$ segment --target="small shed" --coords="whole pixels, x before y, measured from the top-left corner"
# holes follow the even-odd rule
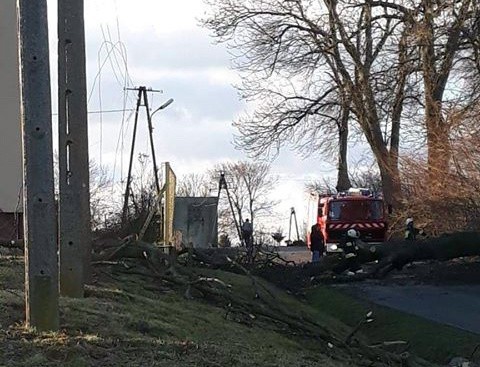
[[[175,231],[180,231],[182,235],[182,242],[186,244],[191,243],[196,248],[201,248],[216,247],[218,244],[218,197],[175,197],[175,201],[174,222],[173,226]]]

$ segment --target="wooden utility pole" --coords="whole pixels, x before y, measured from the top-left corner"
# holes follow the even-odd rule
[[[59,237],[60,259],[60,291],[62,295],[72,297],[83,297],[84,291],[84,284],[90,275],[91,240],[89,183],[88,129],[86,87],[85,38],[84,25],[84,0],[63,0],[58,2],[58,61],[59,157]]]
[[[139,111],[143,101],[146,109],[149,134],[150,145],[152,157],[154,176],[157,194],[158,196],[161,190],[159,181],[155,150],[154,146],[152,117],[155,112],[165,108],[173,102],[173,98],[150,114],[150,110],[147,92],[162,92],[159,90],[155,90],[142,86],[137,88],[126,88],[129,90],[134,90],[138,91],[137,102],[135,112],[135,116],[132,141],[129,162],[129,167],[127,177],[122,214],[122,225],[125,226],[128,218],[128,200],[130,195],[133,163],[137,130],[138,124]]]
[[[138,90],[137,102],[135,112],[135,116],[133,130],[133,135],[130,154],[129,163],[126,186],[125,190],[123,207],[122,214],[122,226],[126,225],[128,217],[128,200],[130,193],[131,177],[133,165],[133,158],[135,150],[136,135],[137,131],[139,112],[143,95],[141,90]]]
[[[220,200],[221,189],[225,189],[226,193],[232,215],[233,220],[236,228],[237,233],[240,243],[244,244],[244,241],[241,230],[241,223],[238,222],[236,217],[234,208],[233,204],[225,177],[225,172],[221,171],[220,173],[219,188],[218,187],[217,202]]]
[[[46,0],[18,0],[19,20],[19,37],[21,68],[20,78],[21,90],[23,143],[24,179],[25,251],[25,268],[26,324],[40,331],[59,329],[58,288],[58,270],[55,205],[54,194],[52,136],[51,104],[49,62],[47,7]]]

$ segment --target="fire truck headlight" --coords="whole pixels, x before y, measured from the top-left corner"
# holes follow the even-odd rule
[[[330,246],[330,248],[332,251],[336,251],[338,248],[338,246],[334,244]]]

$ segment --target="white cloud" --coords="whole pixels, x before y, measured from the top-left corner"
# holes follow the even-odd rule
[[[159,68],[142,68],[134,67],[129,70],[134,75],[136,80],[153,80],[172,79],[184,81],[188,81],[200,79],[203,79],[211,85],[218,85],[222,86],[235,84],[239,81],[239,77],[235,72],[224,67],[223,68],[217,67],[208,67],[197,70],[199,69],[177,68],[172,66],[167,68],[163,67]]]
[[[195,29],[197,25],[197,17],[202,16],[204,7],[201,0],[178,0],[174,1],[142,0],[133,1],[129,0],[85,0],[85,10],[88,17],[88,24],[94,27],[100,23],[106,23],[115,25],[117,18],[121,25],[122,31],[127,33],[140,33],[146,30],[153,30],[156,35],[175,34],[183,31]]]

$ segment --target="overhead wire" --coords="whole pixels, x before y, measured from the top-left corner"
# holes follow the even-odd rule
[[[116,109],[104,110],[99,110],[87,111],[87,114],[92,114],[109,113],[118,113],[122,112],[123,113],[127,111],[134,111],[134,109],[125,109],[120,108]],[[58,113],[53,113],[50,115],[54,116],[58,116]]]
[[[118,156],[120,151],[120,182],[124,181],[123,180],[124,162],[123,161],[124,157],[125,137],[128,131],[129,124],[134,110],[130,110],[130,113],[127,117],[127,104],[129,100],[133,104],[133,98],[129,95],[128,86],[133,86],[134,84],[129,72],[128,63],[128,55],[126,47],[122,39],[120,29],[120,23],[118,15],[118,6],[117,1],[114,1],[115,11],[117,40],[114,44],[109,26],[107,30],[108,39],[103,38],[117,51],[113,53],[113,57],[116,64],[119,69],[123,68],[122,72],[123,78],[123,108],[124,112],[122,115],[122,120],[115,150],[115,157],[112,178],[112,182],[115,182],[115,177],[116,173]],[[123,63],[118,60],[120,58]]]
[[[97,111],[92,111],[92,113],[98,113],[100,116],[99,120],[100,124],[100,165],[102,164],[103,148],[103,113],[114,112],[122,112],[122,120],[119,135],[122,141],[122,153],[123,151],[123,141],[125,133],[125,122],[128,122],[127,112],[132,112],[132,109],[127,109],[127,105],[129,97],[127,90],[130,82],[133,86],[133,81],[129,73],[127,62],[127,57],[126,48],[122,41],[113,42],[110,31],[105,32],[105,27],[101,26],[103,42],[98,51],[97,56],[97,64],[98,70],[93,82],[88,98],[89,104],[96,88],[98,88],[98,101],[100,109]],[[103,110],[102,87],[102,73],[108,62],[110,66],[113,74],[117,82],[123,89],[122,101],[123,107],[121,110]],[[118,152],[118,147],[119,143],[117,142],[116,154],[113,173],[113,182],[115,179],[116,163]],[[117,34],[120,34],[119,30],[120,26],[117,16]],[[124,67],[122,68],[120,59],[123,61]],[[123,161],[121,171],[123,173]]]
[[[100,134],[99,155],[99,165],[102,166],[103,146],[103,115],[101,112],[99,115],[100,130]],[[98,95],[99,107],[101,111],[103,107],[102,99],[101,82],[102,75],[100,72],[98,80]],[[97,60],[98,64],[100,64],[100,56],[98,53]]]
[[[118,44],[120,47],[120,55],[122,58],[124,67],[123,94],[123,107],[126,111],[127,99],[130,97],[128,93],[127,84],[134,85],[128,69],[128,53],[127,55],[125,44],[122,42],[121,37],[117,5],[115,1],[116,15],[116,21]],[[123,181],[123,163],[125,140],[125,135],[128,128],[128,124],[129,120],[127,120],[127,129],[125,129],[125,112],[122,116],[121,129],[121,135],[120,162],[120,181]],[[117,64],[120,69],[120,63],[117,58],[117,54],[114,52],[114,57]],[[109,40],[112,41],[111,33],[108,27],[108,32]],[[116,148],[116,159],[117,157],[117,150]],[[116,161],[115,164],[116,167]]]

